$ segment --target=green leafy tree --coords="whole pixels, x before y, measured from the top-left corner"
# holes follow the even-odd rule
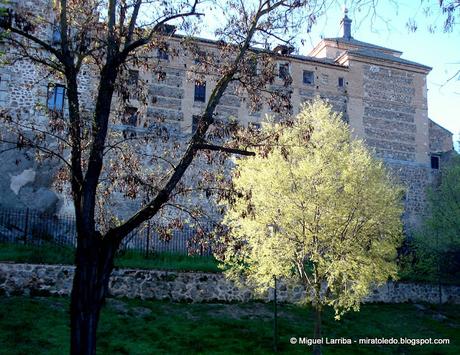
[[[235,280],[243,279],[258,291],[264,291],[273,286],[273,277],[282,278],[288,282],[301,283],[311,291],[309,300],[315,309],[315,337],[321,337],[321,313],[324,306],[333,306],[337,319],[349,309],[359,310],[360,301],[368,294],[374,284],[381,284],[396,275],[396,249],[400,243],[402,233],[401,214],[401,190],[393,184],[382,163],[374,158],[360,140],[352,140],[348,125],[322,101],[317,100],[303,108],[302,112],[288,125],[264,124],[262,133],[278,136],[277,143],[268,151],[262,148],[255,156],[238,160],[234,175],[234,186],[238,193],[237,197],[227,204],[227,210],[224,222],[230,230],[223,261],[229,269],[226,274]]]
[[[442,168],[436,185],[428,190],[427,194],[429,214],[420,232],[415,235],[412,246],[415,250],[415,260],[409,257],[402,271],[402,276],[414,279],[440,283],[447,282],[453,282],[458,281],[460,261],[460,157],[454,152],[454,156]],[[439,294],[441,300],[441,288]]]
[[[428,197],[431,213],[431,217],[427,222],[435,229],[442,230],[446,243],[460,245],[460,157],[455,154],[441,171],[439,179],[439,184],[435,187],[430,189],[428,193]]]

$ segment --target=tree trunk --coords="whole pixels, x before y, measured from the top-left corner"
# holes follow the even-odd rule
[[[321,306],[318,304],[314,306],[315,316],[314,335],[314,339],[320,339],[322,338],[321,333],[321,311],[322,313]],[[313,354],[316,355],[321,355],[321,344],[314,344],[313,347]]]
[[[77,245],[76,265],[71,296],[71,303],[70,307],[71,319],[71,355],[92,355],[96,354],[96,333],[101,309],[107,294],[109,278],[113,268],[113,261],[116,248],[108,243],[103,243],[97,234],[90,241],[85,240]]]

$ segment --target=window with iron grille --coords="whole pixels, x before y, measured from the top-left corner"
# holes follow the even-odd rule
[[[194,101],[199,102],[205,102],[206,96],[206,82],[195,81]]]
[[[282,79],[286,79],[290,76],[289,63],[284,63],[279,65],[279,77]]]
[[[165,60],[169,60],[169,55],[167,49],[163,48],[159,48],[158,51],[158,59]]]
[[[338,80],[338,85],[339,87],[343,87],[344,85],[344,79],[343,77],[339,77]]]
[[[314,72],[306,70],[304,70],[303,73],[303,83],[309,85],[313,85],[314,83]]]
[[[52,45],[55,46],[60,45],[61,43],[61,29],[59,25],[57,24],[56,24],[52,26]]]
[[[248,60],[248,70],[250,74],[251,75],[256,76],[258,73],[258,63],[257,58],[255,55]]]
[[[138,111],[137,108],[133,107],[126,107],[125,110],[124,114],[122,118],[122,124],[135,127],[136,126],[137,126],[138,115]]]
[[[58,84],[49,84],[48,86],[47,101],[47,108],[54,111],[62,112],[64,108],[66,90],[65,86]]]
[[[199,51],[195,54],[194,63],[197,64],[201,64],[205,62],[206,62],[207,54],[205,51]]]
[[[139,78],[139,71],[135,70],[129,70],[128,77],[128,84],[134,86],[135,86],[138,84]]]

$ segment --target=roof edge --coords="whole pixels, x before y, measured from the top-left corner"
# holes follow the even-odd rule
[[[443,130],[447,132],[453,136],[455,134],[443,126],[433,120],[434,119],[428,118],[431,123],[432,123]]]
[[[368,58],[376,60],[402,65],[419,69],[419,71],[422,71],[427,74],[432,70],[432,67],[427,66],[422,64],[410,61],[402,58],[396,57],[394,59],[389,57],[388,58],[384,57],[374,56],[369,54],[353,52],[354,51],[346,51],[336,58],[336,61],[339,62],[346,57],[350,58],[354,57],[363,58]]]

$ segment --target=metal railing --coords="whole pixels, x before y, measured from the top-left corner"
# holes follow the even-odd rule
[[[74,216],[64,215],[54,215],[30,209],[12,209],[0,208],[0,243],[8,243],[30,245],[39,247],[47,243],[65,247],[76,247],[76,224]],[[171,236],[168,240],[160,238],[155,223],[149,221],[130,233],[123,241],[119,249],[119,253],[129,252],[137,252],[147,256],[156,253],[171,253],[208,256],[212,254],[210,246],[204,243],[195,240],[196,228],[186,225],[181,229],[173,230]],[[210,229],[212,225],[208,224],[202,227]]]

